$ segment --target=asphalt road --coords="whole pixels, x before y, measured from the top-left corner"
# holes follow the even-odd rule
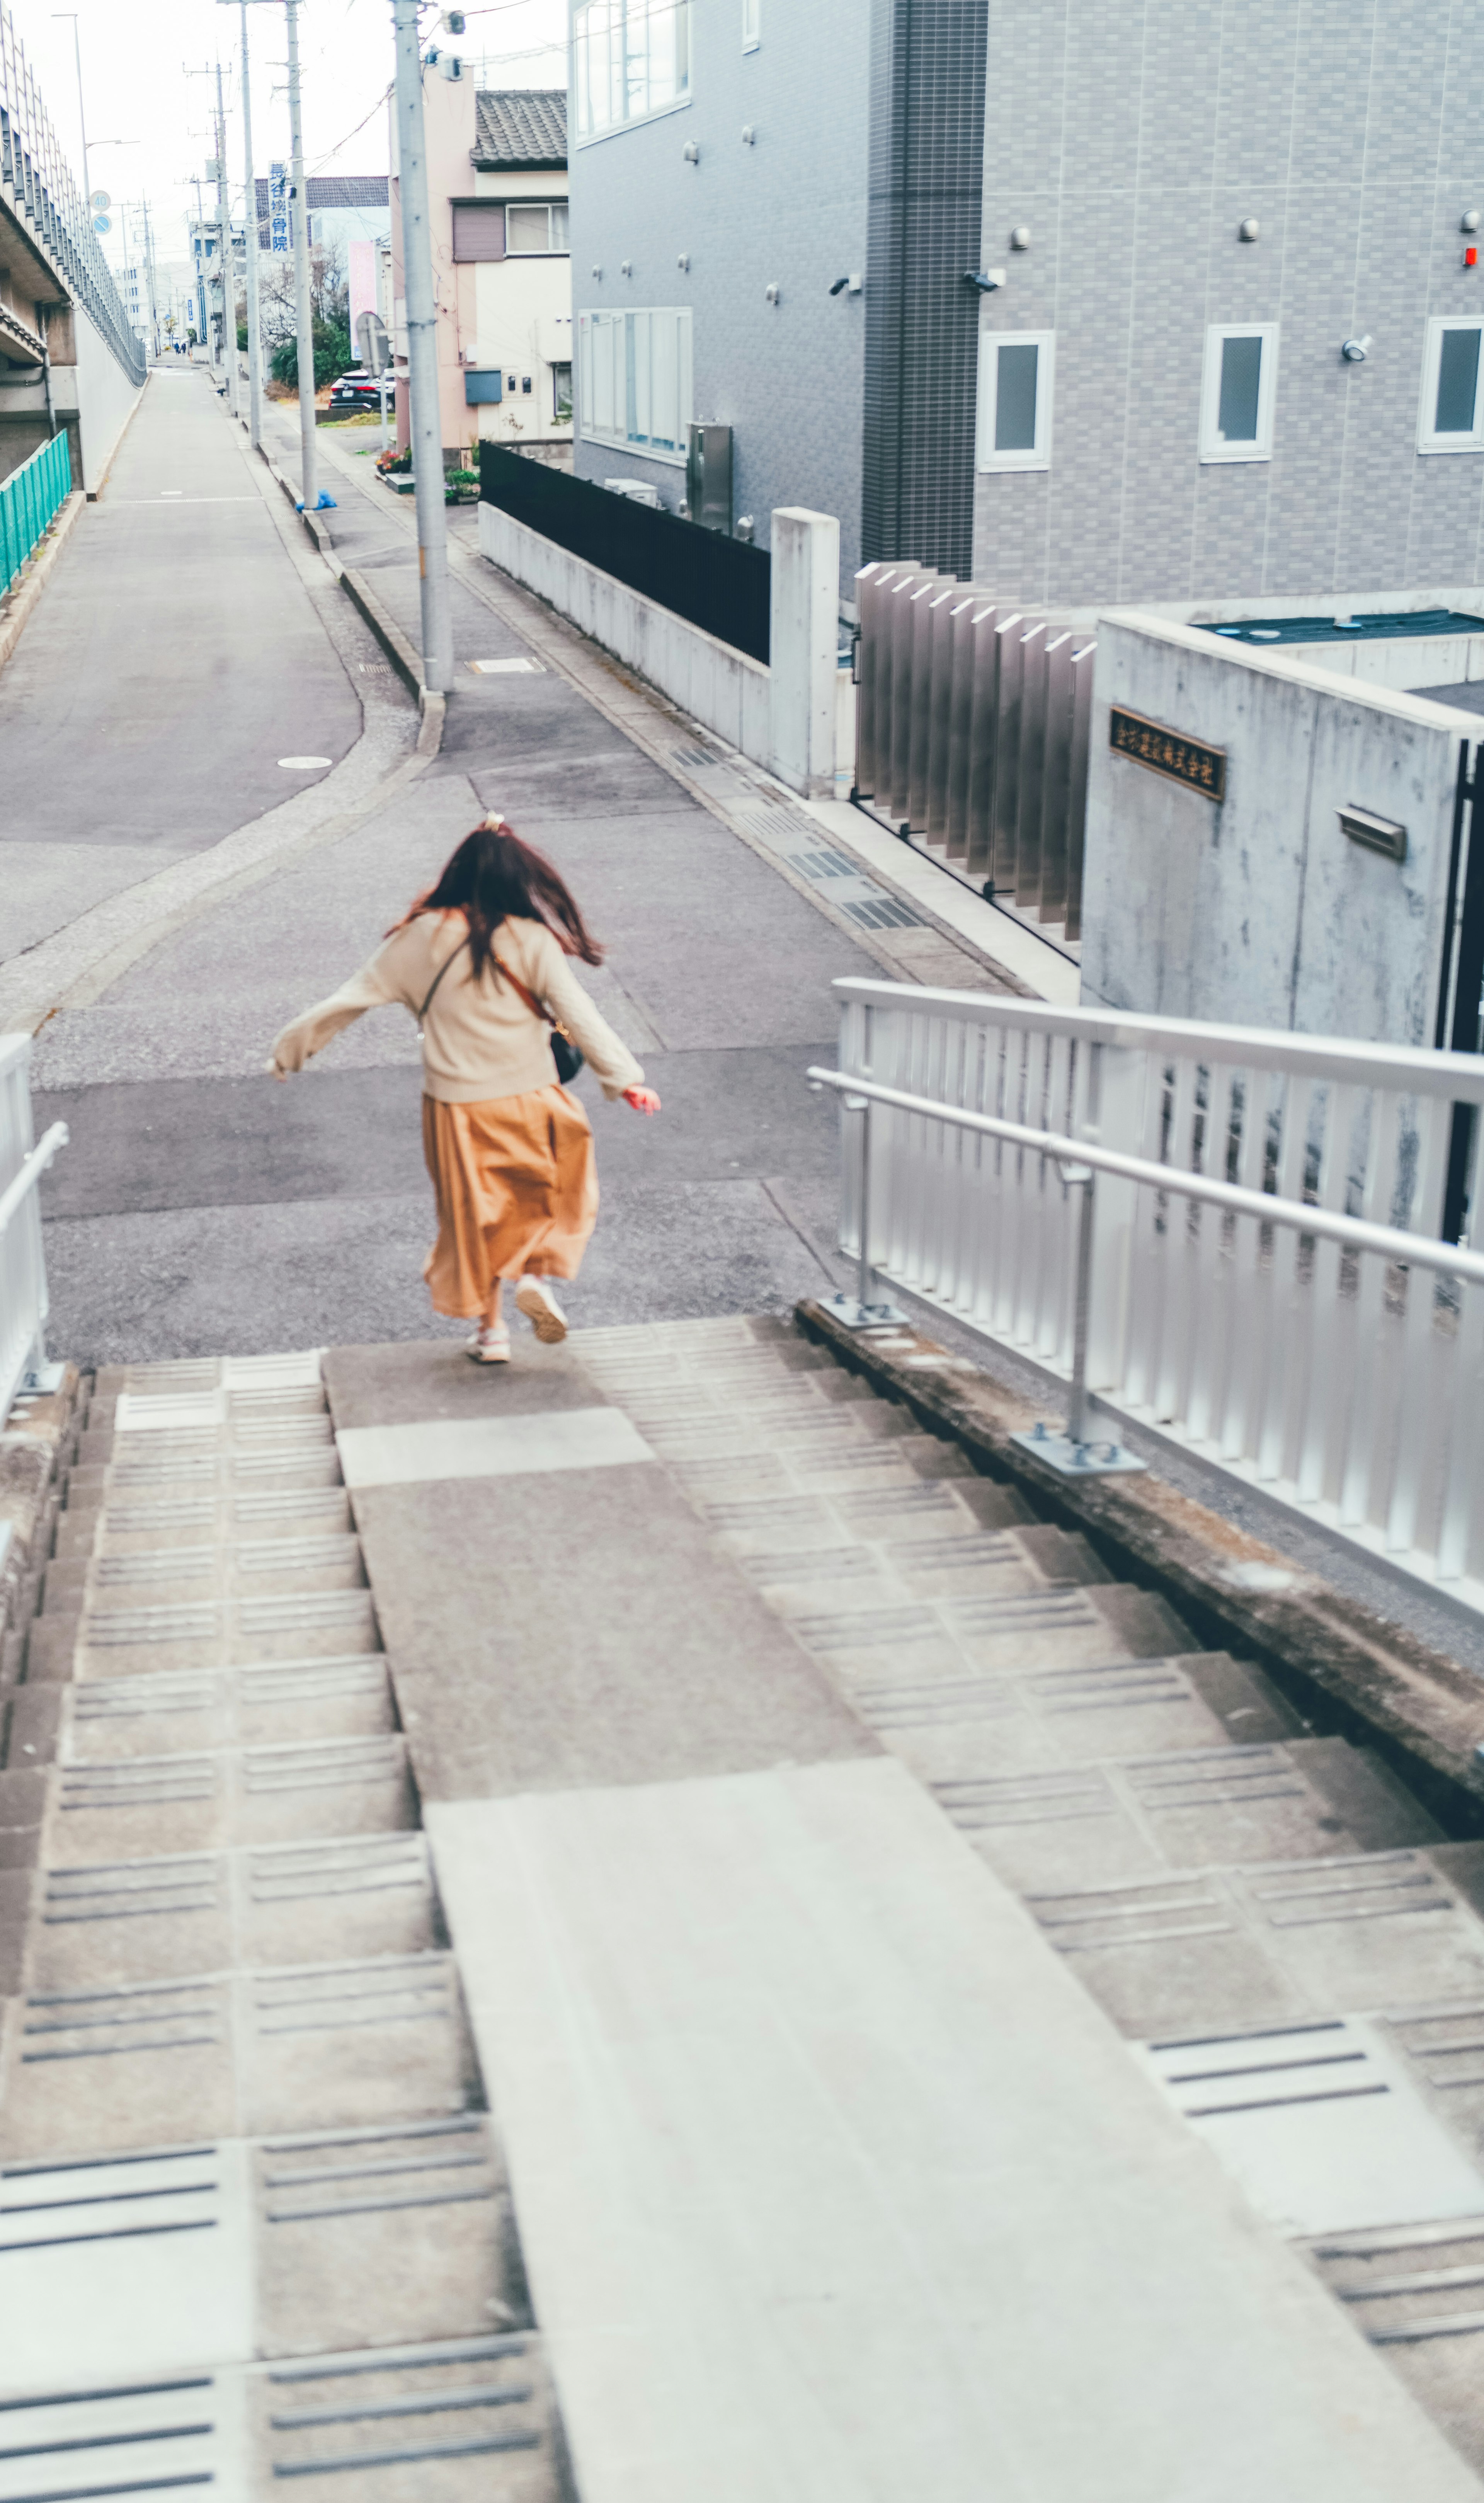
[[[379,1011],[341,1036],[304,1078],[282,1087],[262,1073],[268,1042],[286,1018],[343,980],[479,816],[496,806],[556,860],[610,953],[588,986],[663,1093],[665,1113],[647,1123],[581,1080],[597,1132],[604,1209],[570,1309],[586,1322],[777,1308],[833,1282],[836,1116],[803,1082],[809,1061],[834,1055],[833,977],[876,967],[554,671],[481,679],[463,671],[439,760],[366,822],[189,923],[125,973],[97,1002],[52,1018],[35,1046],[36,1119],[67,1118],[74,1140],[44,1189],[54,1350],[89,1362],[419,1337],[459,1326],[431,1317],[419,1271],[431,1232],[431,1196],[421,1167],[417,1037],[400,1011]],[[260,758],[303,750],[334,757],[356,737],[352,684],[362,629],[347,601],[311,600],[271,512],[201,506],[227,519],[172,543],[167,579],[159,570],[157,515],[108,541],[107,597],[125,609],[135,574],[200,646],[186,747],[214,740],[223,707],[212,692],[227,676],[242,752],[238,798],[281,797]],[[139,668],[137,654],[96,640],[86,584],[102,561],[87,542],[65,555],[49,598],[50,669],[97,673],[96,708],[70,741],[52,737],[47,852],[60,862],[69,827],[94,806],[109,738]],[[201,376],[156,377],[128,441],[178,479],[253,481],[230,426]],[[381,489],[329,476],[334,539],[415,633],[417,564]],[[454,582],[455,647],[461,662],[521,653],[511,628]],[[168,843],[181,796],[170,786],[134,800],[134,844]],[[240,590],[253,629],[228,668],[200,620],[236,614]],[[212,762],[191,825],[206,829],[222,778]]]

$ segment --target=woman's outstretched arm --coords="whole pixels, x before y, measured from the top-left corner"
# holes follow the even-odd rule
[[[384,947],[335,992],[312,1007],[283,1029],[274,1042],[268,1068],[280,1080],[298,1071],[338,1033],[368,1011],[383,1005],[401,1004],[403,994],[394,987],[383,967]]]

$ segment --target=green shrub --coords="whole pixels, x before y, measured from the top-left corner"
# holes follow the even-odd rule
[[[317,322],[313,325],[314,370],[316,391],[334,380],[355,362],[348,330],[344,326]],[[298,388],[297,339],[291,335],[273,348],[270,362],[273,379],[282,385]]]

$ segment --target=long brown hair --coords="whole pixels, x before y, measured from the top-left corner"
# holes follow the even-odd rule
[[[466,919],[475,980],[480,979],[493,957],[493,935],[501,922],[515,918],[535,921],[550,931],[566,953],[595,967],[602,963],[604,952],[588,932],[577,905],[558,873],[543,856],[516,836],[500,817],[490,817],[466,837],[449,858],[434,885],[415,901],[394,929],[399,929],[424,912],[459,910]]]

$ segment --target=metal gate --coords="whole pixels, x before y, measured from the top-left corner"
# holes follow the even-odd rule
[[[919,565],[878,563],[856,575],[859,630],[855,793],[897,821],[926,850],[993,898],[1058,929],[1067,942],[1080,939],[1085,818],[1095,637],[1048,614],[996,600],[994,593],[952,580]]]

